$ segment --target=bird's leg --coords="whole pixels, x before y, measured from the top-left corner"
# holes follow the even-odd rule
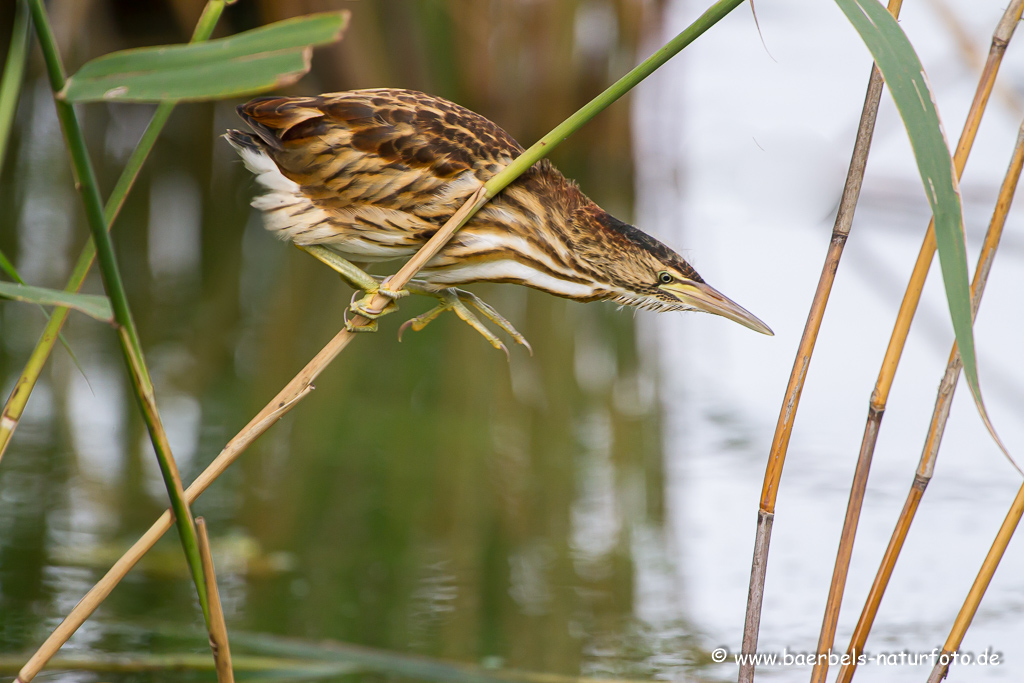
[[[355,325],[346,319],[345,323],[348,330],[354,332],[373,332],[377,330],[376,319],[398,309],[394,300],[406,296],[410,293],[408,289],[398,290],[391,290],[382,282],[331,250],[319,245],[300,246],[300,247],[337,272],[345,282],[355,289],[365,292],[364,296],[356,300],[354,296],[349,308],[355,313],[369,319],[370,323],[366,325]],[[391,300],[381,309],[372,308],[370,304],[377,293]]]
[[[484,326],[470,308],[474,308],[486,318],[510,335],[516,342],[525,346],[532,355],[532,347],[510,322],[491,306],[471,292],[455,288],[434,288],[421,281],[413,280],[402,290],[391,290],[387,288],[387,278],[372,276],[331,250],[319,245],[299,246],[337,272],[345,282],[357,290],[366,292],[362,298],[353,301],[349,308],[354,312],[371,320],[370,324],[357,326],[346,320],[346,328],[353,332],[372,332],[377,330],[376,319],[398,309],[394,300],[412,294],[437,298],[441,303],[433,309],[404,323],[400,329],[399,336],[410,325],[415,331],[422,330],[427,324],[445,312],[451,310],[484,337],[491,345],[508,353],[507,349],[500,339]],[[392,300],[382,309],[372,309],[369,304],[378,293]]]
[[[450,310],[484,337],[494,348],[502,350],[508,355],[508,351],[504,344],[487,328],[481,322],[469,307],[473,307],[485,317],[507,333],[518,343],[524,345],[532,356],[532,347],[522,334],[494,308],[478,297],[470,292],[455,288],[435,289],[413,280],[406,286],[409,293],[437,298],[441,303],[433,309],[411,319],[402,325],[399,332],[399,339],[406,328],[411,327],[415,331],[419,331],[443,313]]]

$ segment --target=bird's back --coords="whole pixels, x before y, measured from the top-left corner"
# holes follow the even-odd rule
[[[228,136],[268,192],[253,203],[265,212],[267,227],[300,244],[323,243],[356,260],[384,260],[410,255],[461,206],[468,196],[522,152],[522,148],[509,134],[483,116],[441,98],[406,90],[375,89],[296,98],[261,97],[239,107],[239,112],[258,137],[232,130]],[[445,253],[451,254],[496,230],[529,233],[538,223],[565,222],[583,196],[546,161],[534,166],[468,224]],[[443,258],[430,265],[441,266]]]
[[[357,202],[378,204],[391,209],[408,209],[421,206],[424,194],[438,191],[468,172],[482,183],[523,151],[507,133],[487,119],[447,100],[412,91],[380,89],[338,93],[306,98],[259,98],[239,107],[240,114],[254,128],[285,175],[301,185],[307,193],[330,206],[338,207]]]

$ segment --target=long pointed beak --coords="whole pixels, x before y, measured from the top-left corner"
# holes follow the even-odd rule
[[[725,317],[753,330],[774,337],[772,330],[763,322],[747,310],[705,283],[699,283],[691,281],[684,281],[659,286],[684,303],[698,310]]]

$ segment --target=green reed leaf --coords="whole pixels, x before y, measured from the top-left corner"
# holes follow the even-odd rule
[[[978,374],[973,334],[965,235],[959,187],[949,148],[926,74],[910,42],[895,20],[878,0],[836,0],[868,48],[881,71],[906,128],[934,219],[934,227],[941,270],[956,341],[963,363],[963,370],[980,415],[993,438],[1013,464],[1017,466],[995,432],[982,399]]]
[[[130,49],[109,54],[89,62],[67,80],[59,96],[70,102],[105,101],[148,102],[174,100],[196,101],[249,95],[285,86],[296,81],[309,71],[312,47],[338,41],[348,23],[349,12],[341,11],[316,14],[282,21],[225,38],[198,43]]]
[[[114,324],[114,317],[109,298],[103,296],[74,293],[63,291],[8,282],[0,282],[0,297],[30,303],[46,306],[60,306],[74,309],[86,314],[102,322]]]

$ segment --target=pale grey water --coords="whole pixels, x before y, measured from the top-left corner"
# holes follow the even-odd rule
[[[704,278],[772,325],[777,336],[770,339],[708,316],[640,317],[640,328],[656,340],[665,413],[668,502],[679,559],[677,600],[709,638],[736,652],[741,636],[756,513],[767,455],[793,358],[825,254],[871,66],[868,53],[834,2],[756,2],[767,53],[758,39],[749,8],[741,8],[638,89],[634,103],[639,223],[685,248]],[[760,636],[760,651],[811,651],[815,647],[870,393],[929,214],[903,128],[889,97],[884,94],[861,201],[808,375],[778,497]],[[869,652],[930,652],[941,645],[1022,480],[988,437],[963,385],[957,393],[936,469],[866,645]],[[952,337],[935,263],[892,390],[875,455],[835,647],[843,652],[912,480]],[[1011,212],[975,329],[982,385],[993,422],[1018,461],[1024,458],[1024,369],[1020,362],[1024,281],[1020,206]],[[949,680],[1020,680],[1024,673],[1024,543],[1014,538],[961,649],[1004,653],[1002,666],[954,668]],[[946,133],[955,145],[979,72],[967,67],[932,2],[907,2],[901,20],[934,86]],[[971,269],[1015,140],[1020,114],[996,91],[962,182]],[[1003,3],[983,2],[954,9],[984,58]],[[931,666],[863,667],[857,680],[922,681]],[[998,82],[1014,94],[1024,75],[1024,47],[1017,41],[1008,50]],[[702,3],[674,2],[666,37],[693,19]],[[808,680],[808,667],[763,669],[772,680]],[[732,677],[732,664],[716,670]]]

